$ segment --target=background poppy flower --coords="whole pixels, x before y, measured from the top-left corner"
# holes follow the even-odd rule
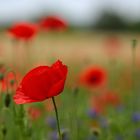
[[[118,36],[112,35],[110,36],[108,36],[105,41],[104,45],[105,49],[105,51],[109,57],[114,57],[118,56],[121,49],[122,45],[121,41]]]
[[[17,39],[29,40],[30,39],[36,34],[38,28],[37,25],[30,23],[18,23],[16,24],[9,29],[9,31],[8,31],[11,36]]]
[[[40,109],[36,107],[29,107],[28,109],[28,113],[31,120],[36,120],[40,118],[42,114],[41,109]]]
[[[46,30],[52,30],[61,31],[66,29],[67,25],[65,21],[60,18],[53,16],[49,16],[49,17],[42,19],[40,23],[41,28],[45,29]]]
[[[33,102],[37,102],[42,101],[48,98],[50,98],[59,94],[63,91],[66,78],[67,72],[67,66],[63,65],[61,61],[57,60],[59,61],[55,62],[52,66],[40,66],[32,70],[28,73],[26,74],[16,91],[16,93],[14,97],[14,100],[16,104],[21,104]]]
[[[119,106],[121,104],[121,100],[119,95],[113,92],[106,92],[97,96],[92,99],[91,103],[93,107],[97,113],[105,113],[106,108],[110,106],[115,107]]]
[[[80,78],[80,83],[89,87],[96,87],[102,85],[106,82],[106,78],[107,76],[106,72],[103,68],[99,67],[90,67],[92,68],[88,68],[81,73]]]
[[[113,92],[107,92],[101,95],[101,100],[105,103],[103,104],[109,105],[116,106],[120,104],[120,96],[117,94]]]

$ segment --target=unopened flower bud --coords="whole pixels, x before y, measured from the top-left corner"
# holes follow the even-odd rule
[[[6,94],[5,98],[5,102],[4,102],[6,107],[9,107],[11,100],[10,94]]]

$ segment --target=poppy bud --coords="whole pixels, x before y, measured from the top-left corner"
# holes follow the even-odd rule
[[[135,48],[137,44],[137,40],[135,38],[133,41],[132,39],[132,44],[133,48]]]
[[[32,128],[28,126],[26,129],[26,135],[29,137],[33,136],[32,135]]]
[[[69,140],[69,130],[65,129],[62,129],[62,140]]]
[[[4,102],[6,107],[9,107],[10,103],[11,103],[11,99],[10,94],[6,94],[5,99],[5,101]]]
[[[73,90],[73,94],[76,95],[78,94],[79,90],[79,88],[78,87],[74,87]]]
[[[2,73],[0,73],[0,80],[1,82],[4,78],[4,74]]]
[[[5,126],[3,125],[2,129],[1,129],[3,136],[6,136],[7,132],[7,130]]]
[[[97,137],[100,135],[100,130],[97,128],[92,128],[91,131],[92,134]]]
[[[11,81],[10,79],[10,84],[12,87],[15,83],[15,80],[13,79]]]

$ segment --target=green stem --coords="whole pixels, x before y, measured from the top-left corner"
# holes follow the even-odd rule
[[[74,91],[73,92],[73,102],[74,100],[73,105],[74,105],[73,108],[73,112],[75,115],[74,114],[75,118],[72,119],[75,120],[74,123],[76,136],[77,140],[79,139],[79,133],[78,120],[78,109],[77,111],[78,103],[77,105],[78,101],[78,95],[79,91],[78,87],[75,87]]]
[[[58,130],[59,136],[59,140],[62,140],[62,137],[60,129],[59,119],[58,114],[57,107],[55,102],[55,98],[53,97],[52,96],[52,101],[54,106],[56,117]]]
[[[19,112],[18,116],[19,114],[18,119],[18,123],[20,131],[20,139],[23,139],[25,135],[24,121],[24,109],[23,105],[20,105],[19,107],[19,111],[18,114]]]
[[[132,97],[134,97],[135,93],[136,95],[135,84],[135,67],[136,53],[136,48],[137,42],[138,41],[134,40],[132,42]],[[132,113],[135,107],[134,106],[134,104],[136,103],[132,102]],[[132,100],[136,100],[133,98],[132,98]]]

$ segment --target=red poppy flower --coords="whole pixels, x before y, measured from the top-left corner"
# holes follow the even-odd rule
[[[48,30],[52,30],[61,31],[66,29],[67,25],[65,21],[57,17],[51,16],[48,17],[43,19],[42,19],[40,24],[43,29]]]
[[[12,71],[11,73],[10,70],[7,74],[5,69],[5,72],[2,73],[1,69],[0,72],[0,80],[1,88],[2,92],[7,92],[5,91],[10,90],[15,91],[17,87],[17,82],[16,84],[17,79],[21,78],[20,77],[19,73],[15,73],[15,76]]]
[[[113,92],[105,92],[105,93],[98,95],[100,96],[94,97],[94,98],[92,102],[92,105],[94,108],[98,113],[102,113],[106,111],[104,110],[109,106],[114,106],[115,107],[120,105],[121,101],[120,96],[117,94]]]
[[[107,78],[106,74],[107,75],[105,70],[103,68],[97,67],[90,67],[92,68],[88,68],[84,71],[82,73],[80,76],[80,83],[89,87],[95,87],[103,85],[106,81],[106,76]]]
[[[14,100],[16,104],[22,104],[26,103],[37,102],[42,101],[48,98],[50,98],[59,94],[63,91],[66,78],[67,72],[67,66],[63,65],[61,61],[58,60],[58,61],[51,66],[40,66],[32,70],[28,73],[26,74],[16,91],[16,93],[14,97]]]
[[[32,38],[36,33],[38,28],[37,29],[37,25],[30,23],[18,23],[16,24],[12,27],[9,29],[9,34],[15,38],[18,39],[28,40]]]
[[[120,104],[120,99],[119,95],[113,92],[107,92],[101,95],[101,100],[105,103],[103,104],[114,106],[116,106]]]
[[[114,57],[114,56],[118,55],[121,48],[121,40],[116,36],[113,35],[108,37],[107,38],[105,41],[105,51],[106,51],[108,56]]]
[[[31,120],[36,120],[40,118],[42,114],[42,113],[40,109],[35,107],[29,107],[28,109],[28,113]]]

